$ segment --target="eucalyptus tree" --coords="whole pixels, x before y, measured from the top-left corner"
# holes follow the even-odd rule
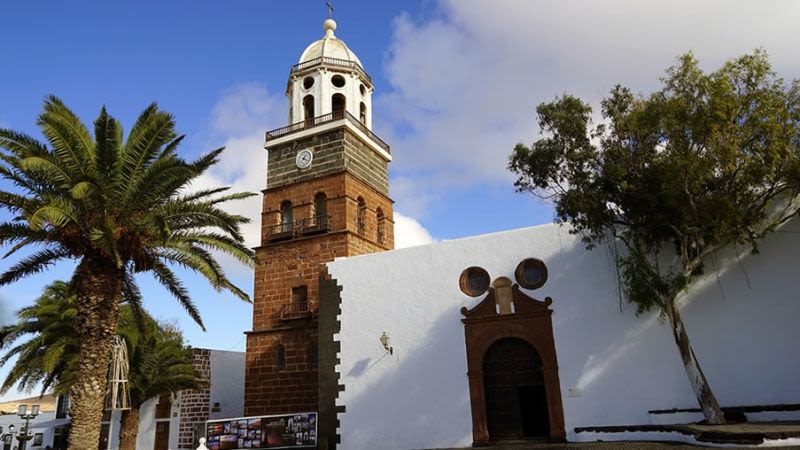
[[[623,294],[636,306],[639,314],[655,309],[668,321],[692,387],[708,423],[721,423],[725,419],[692,347],[677,301],[703,272],[710,257],[725,247],[744,245],[757,252],[759,241],[798,214],[800,186],[800,81],[788,83],[774,74],[765,51],[759,50],[729,61],[712,73],[704,73],[691,53],[681,56],[676,65],[667,70],[660,89],[647,96],[633,94],[630,89],[617,85],[601,103],[603,122],[593,127],[591,106],[570,94],[538,106],[538,124],[545,135],[529,147],[519,143],[510,156],[509,169],[518,176],[516,188],[554,201],[557,221],[569,223],[590,248],[605,241],[619,247],[617,262]]]
[[[116,331],[120,303],[124,293],[135,305],[141,298],[133,275],[146,272],[152,274],[178,301],[202,328],[202,320],[187,290],[172,268],[176,265],[201,273],[216,290],[227,290],[247,302],[250,297],[229,280],[213,252],[226,253],[251,266],[254,252],[244,246],[240,228],[249,219],[226,212],[220,205],[254,194],[229,192],[223,187],[190,192],[191,183],[217,162],[223,149],[217,149],[191,162],[177,156],[178,147],[184,137],[176,134],[173,116],[151,103],[139,116],[126,138],[121,125],[102,108],[94,124],[93,134],[59,98],[49,96],[37,121],[47,144],[25,134],[6,129],[0,130],[0,176],[14,186],[0,191],[0,206],[12,214],[12,220],[0,223],[0,246],[9,246],[8,255],[24,249],[31,249],[0,275],[0,286],[43,271],[59,261],[74,260],[77,264],[71,282],[75,292],[80,349],[75,382],[70,389],[72,426],[70,434],[70,449],[94,449],[99,437],[111,340]]]

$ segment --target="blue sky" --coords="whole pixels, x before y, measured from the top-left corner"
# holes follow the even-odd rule
[[[534,105],[569,91],[596,105],[614,84],[623,83],[642,93],[657,87],[658,77],[678,54],[692,49],[706,69],[716,68],[726,59],[764,46],[780,75],[790,79],[800,76],[796,52],[800,5],[789,0],[767,2],[725,0],[650,2],[624,0],[566,1],[503,0],[336,0],[337,35],[355,51],[375,81],[374,108],[375,131],[392,145],[391,194],[396,202],[398,237],[409,243],[449,239],[543,223],[553,219],[549,205],[513,191],[513,178],[505,171],[506,158],[516,142],[531,142],[536,136]],[[103,105],[127,127],[151,100],[176,116],[179,130],[189,135],[181,150],[187,158],[225,144],[224,162],[200,184],[229,184],[238,189],[261,190],[265,179],[265,153],[260,145],[264,130],[285,126],[286,104],[284,93],[288,71],[307,44],[321,37],[326,11],[322,0],[146,2],[4,2],[0,9],[4,25],[0,29],[0,125],[38,135],[34,124],[45,94],[57,94],[89,124]],[[142,278],[147,307],[160,319],[176,321],[194,346],[244,350],[243,332],[251,327],[251,306],[214,291],[201,279],[188,273],[185,279],[207,323],[208,332],[202,333],[163,290]],[[70,275],[71,266],[65,265],[45,274],[0,289],[0,318],[10,319],[10,312],[31,302],[47,282]],[[227,265],[238,284],[252,291],[252,273],[230,261]],[[239,205],[237,210],[259,220],[258,200]]]

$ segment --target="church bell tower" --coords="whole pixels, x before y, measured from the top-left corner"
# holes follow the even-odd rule
[[[355,54],[335,34],[337,23],[330,18],[324,22],[324,36],[307,47],[290,72],[286,93],[288,100],[288,125],[265,133],[265,148],[268,152],[267,185],[263,193],[261,224],[261,244],[256,251],[252,331],[247,332],[245,414],[249,416],[317,411],[319,398],[318,366],[319,362],[319,282],[326,263],[336,258],[389,250],[394,248],[392,200],[388,196],[388,163],[392,160],[389,146],[372,132],[372,80]]]

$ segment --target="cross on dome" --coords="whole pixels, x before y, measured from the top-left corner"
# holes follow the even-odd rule
[[[336,37],[334,33],[337,28],[337,22],[330,18],[323,21],[323,27],[325,34],[322,38],[309,45],[302,54],[299,60],[300,64],[322,57],[333,58],[356,63],[361,66],[360,59],[347,46],[342,40]]]

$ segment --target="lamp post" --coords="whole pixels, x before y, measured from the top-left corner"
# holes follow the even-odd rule
[[[26,422],[20,430],[16,437],[19,442],[19,450],[26,450],[27,442],[34,437],[30,432],[29,425],[30,420],[39,415],[40,405],[32,405],[30,413],[28,413],[26,404],[19,405],[17,415]],[[13,424],[10,428],[13,435]]]

